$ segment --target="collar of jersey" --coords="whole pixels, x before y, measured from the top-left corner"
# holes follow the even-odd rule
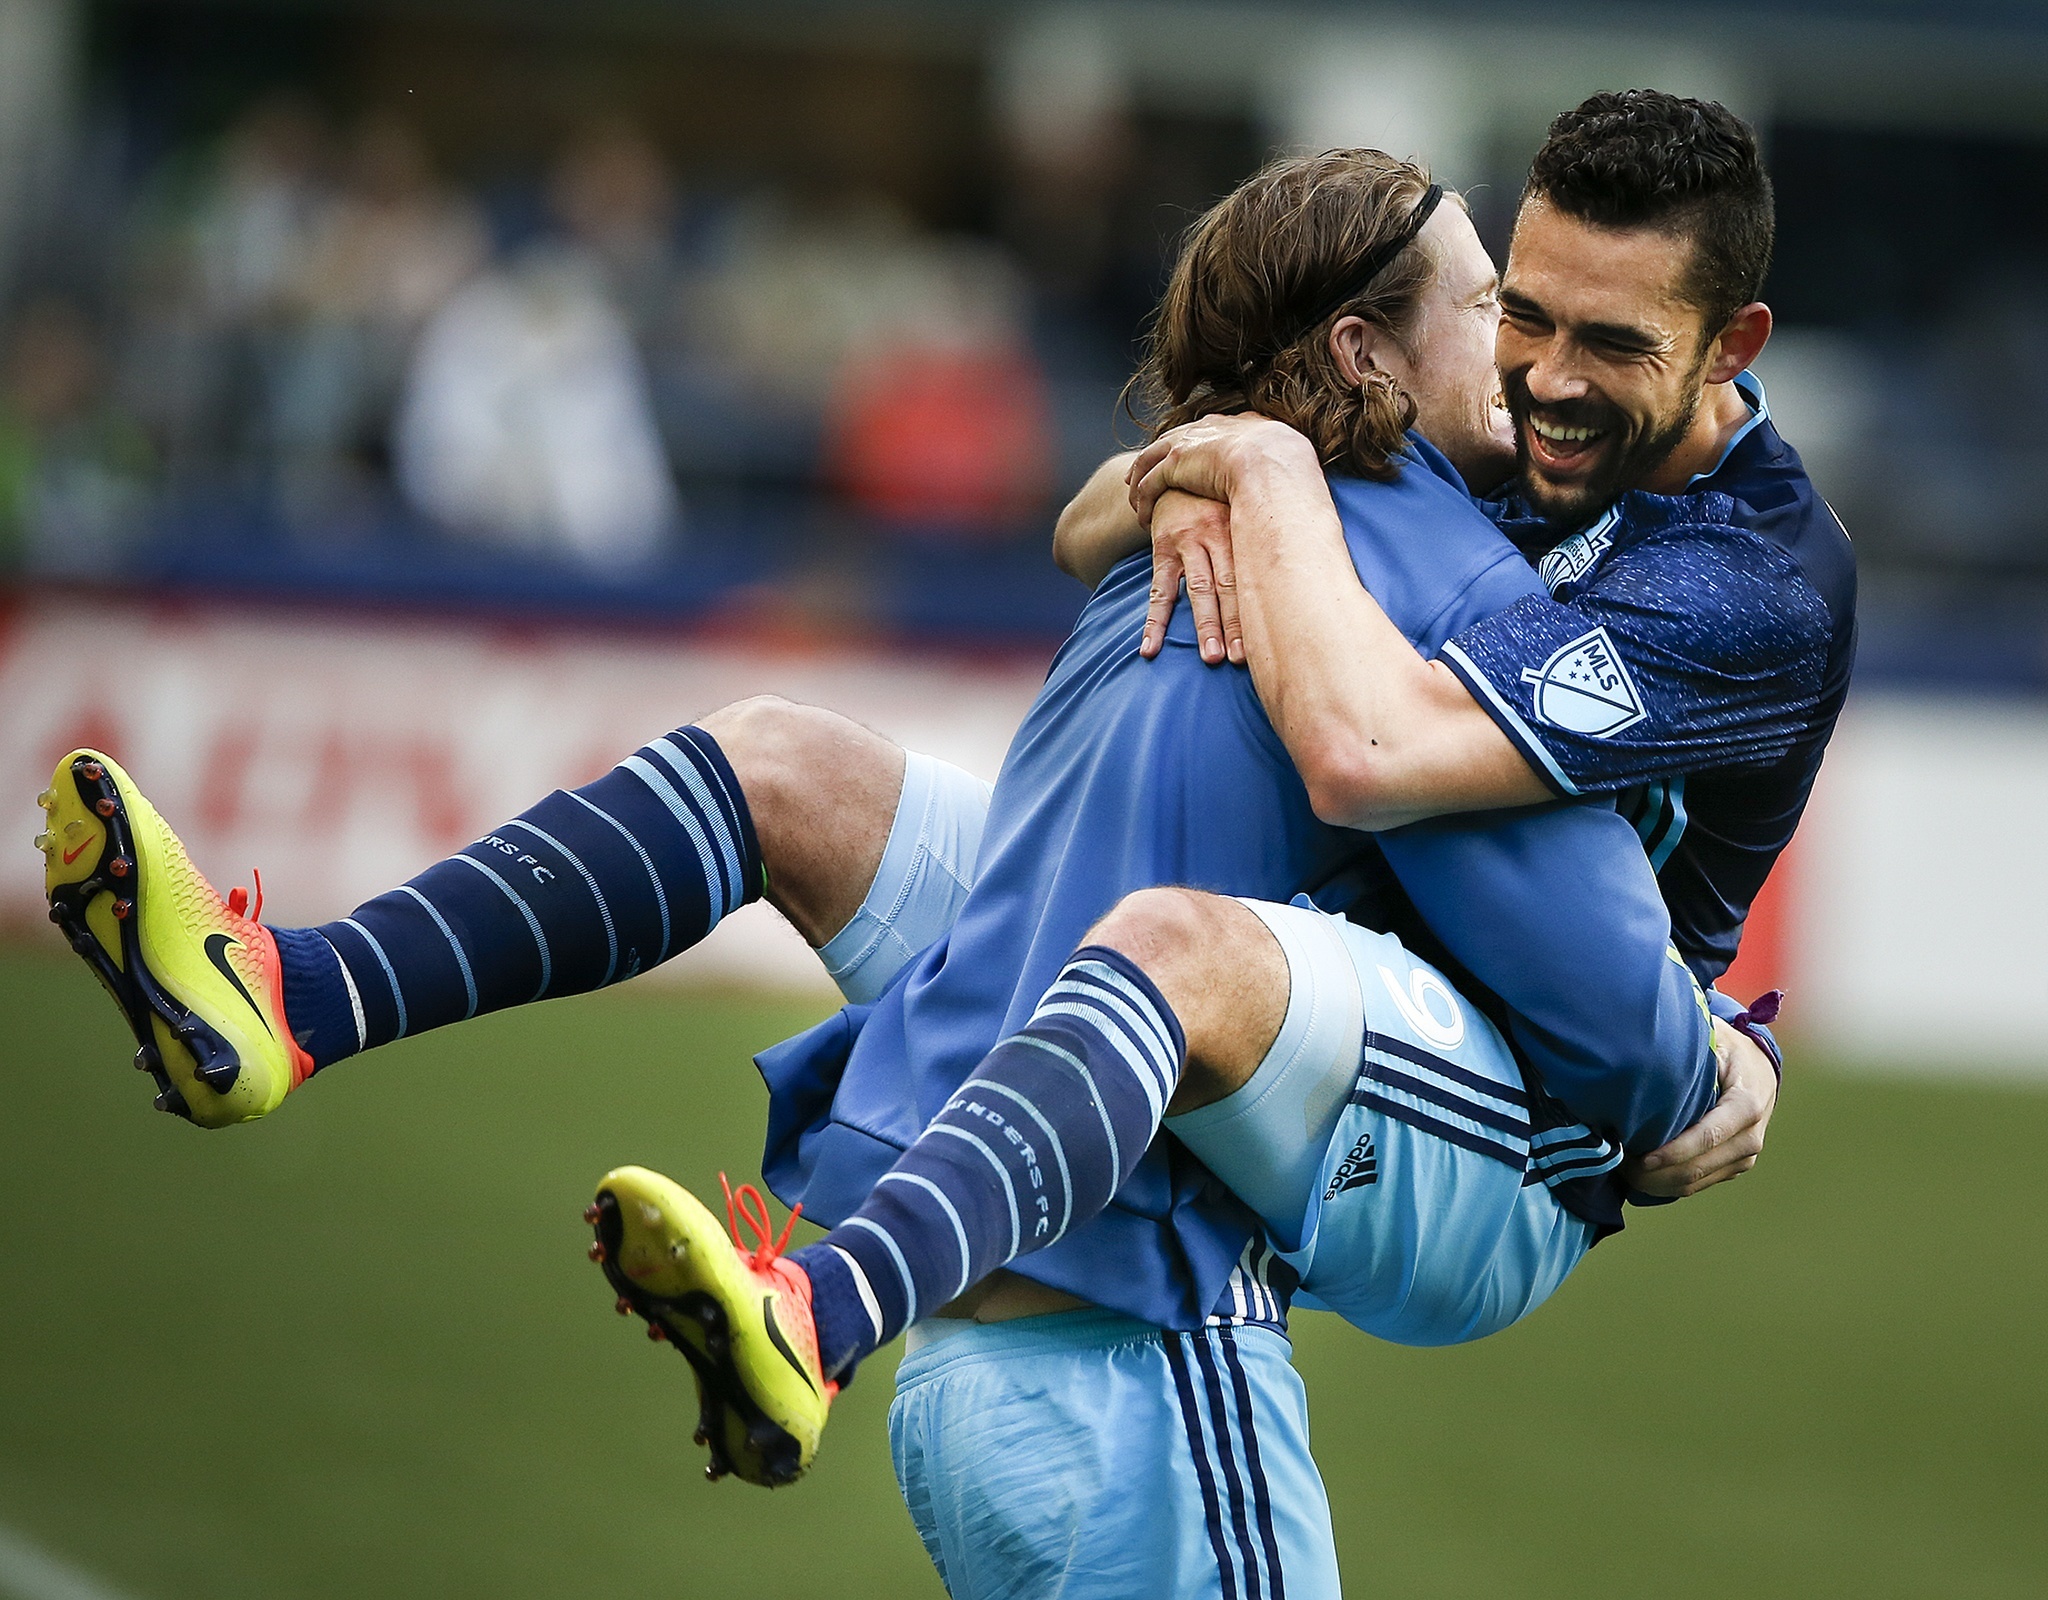
[[[1691,476],[1686,486],[1688,490],[1719,473],[1740,444],[1760,426],[1770,420],[1770,413],[1763,385],[1753,372],[1746,370],[1737,374],[1732,381],[1737,391],[1751,408],[1752,415],[1732,436],[1711,468]]]
[[[1458,469],[1429,441],[1417,431],[1410,430],[1406,437],[1406,445],[1401,454],[1445,481],[1467,498],[1472,498],[1470,490]]]

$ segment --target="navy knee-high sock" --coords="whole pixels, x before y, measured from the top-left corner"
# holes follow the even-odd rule
[[[852,1217],[815,1243],[790,1254],[811,1278],[821,1357],[828,1375],[841,1371],[1018,1255],[1046,1247],[1101,1211],[1131,1172],[1156,1132],[1185,1060],[1180,1023],[1152,981],[1127,956],[1100,946],[1077,950],[1024,1028],[991,1052]]]
[[[764,870],[741,786],[715,740],[701,729],[686,726],[644,747],[603,777],[575,791],[558,791],[469,847],[335,922],[304,929],[277,929],[286,1016],[317,1068],[395,1039],[508,1006],[595,989],[644,971],[702,939],[724,916],[761,894]]]

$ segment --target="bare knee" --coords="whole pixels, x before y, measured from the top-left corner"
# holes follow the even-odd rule
[[[1162,987],[1180,987],[1191,972],[1207,964],[1220,898],[1197,891],[1173,887],[1154,887],[1129,893],[1097,923],[1088,936],[1088,943],[1105,946],[1129,957]]]
[[[856,722],[825,709],[765,694],[740,701],[702,718],[699,725],[717,741],[738,779],[768,874],[769,898],[815,946],[830,938],[856,911],[880,861],[902,785],[904,756],[899,747]]]
[[[840,725],[857,730],[857,725],[820,708],[797,704],[775,695],[759,695],[733,703],[701,719],[699,725],[714,737],[744,786],[750,787],[803,768]]]
[[[1159,989],[1182,1026],[1187,1052],[1181,1084],[1170,1109],[1179,1112],[1222,1098],[1249,1079],[1277,1036],[1289,995],[1285,956],[1264,923],[1238,901],[1185,888],[1152,888],[1130,894],[1096,925],[1088,941],[1116,950],[1137,964]]]

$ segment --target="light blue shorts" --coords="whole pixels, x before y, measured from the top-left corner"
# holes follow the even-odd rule
[[[924,1544],[954,1600],[1279,1600],[1327,1600],[1340,1592],[1327,1497],[1309,1450],[1305,1395],[1282,1335],[1249,1326],[1172,1334],[1106,1311],[1077,1311],[989,1325],[932,1321],[920,1326],[899,1369],[889,1428],[900,1487]]]
[[[1299,900],[1291,907],[1246,900],[1287,954],[1289,1005],[1275,1045],[1250,1081],[1222,1101],[1167,1120],[1167,1127],[1263,1218],[1274,1244],[1303,1275],[1304,1303],[1331,1309],[1371,1335],[1407,1345],[1443,1345],[1481,1338],[1513,1323],[1547,1299],[1594,1242],[1592,1225],[1566,1211],[1542,1182],[1526,1183],[1530,1132],[1527,1094],[1509,1049],[1493,1025],[1393,936],[1360,928]]]
[[[992,786],[957,767],[929,756],[907,751],[904,781],[891,831],[873,883],[855,917],[817,953],[849,1002],[867,1003],[877,999],[902,967],[953,927],[972,884]]]

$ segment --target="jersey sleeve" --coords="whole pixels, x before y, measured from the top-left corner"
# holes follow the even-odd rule
[[[1609,558],[1584,589],[1563,599],[1531,594],[1454,635],[1439,655],[1549,786],[1562,796],[1616,790],[1660,776],[1772,761],[1788,751],[1809,726],[1823,697],[1832,620],[1823,600],[1786,551],[1740,528],[1697,525],[1666,530]]]
[[[1712,1107],[1716,1086],[1710,1020],[1704,994],[1671,945],[1669,915],[1636,832],[1609,804],[1586,802],[1472,816],[1433,819],[1376,836],[1381,851],[1417,912],[1454,959],[1507,1008],[1507,1033],[1546,1091],[1590,1126],[1636,1154],[1659,1147]]]

